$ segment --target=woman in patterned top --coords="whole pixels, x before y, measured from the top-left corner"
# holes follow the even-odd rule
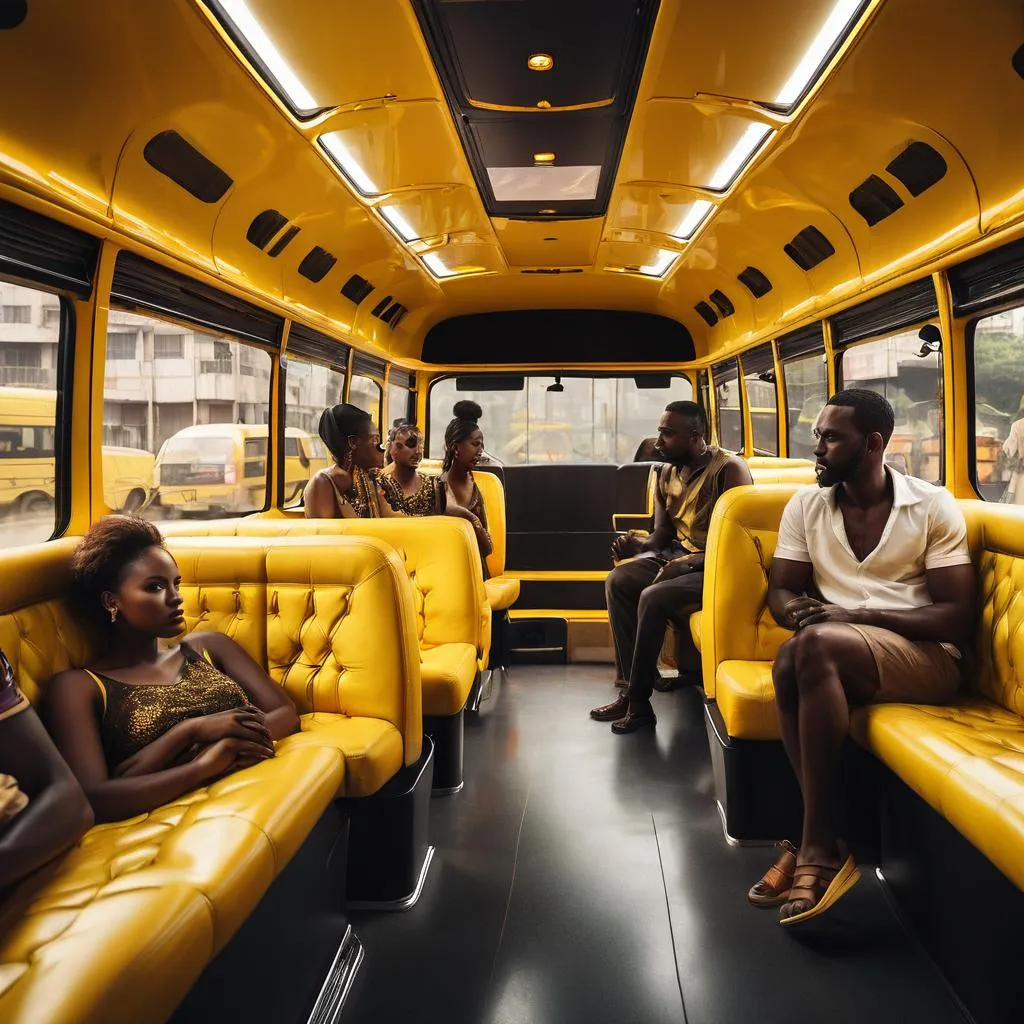
[[[108,516],[90,529],[73,556],[73,597],[106,635],[99,657],[88,669],[63,671],[51,683],[47,723],[56,743],[88,797],[99,821],[119,820],[143,813],[230,773],[274,756],[274,742],[298,730],[298,715],[289,697],[237,643],[221,633],[198,633],[168,647],[160,642],[176,639],[184,629],[180,574],[156,527],[136,516]]]
[[[85,796],[28,702],[18,688],[13,670],[6,656],[0,650],[0,892],[72,846],[92,824],[93,815]]]
[[[428,516],[442,513],[444,505],[440,493],[443,489],[436,477],[430,477],[418,472],[418,467],[423,457],[423,435],[415,424],[397,419],[389,434],[385,458],[387,463],[379,479],[381,491],[392,509],[408,516]]]

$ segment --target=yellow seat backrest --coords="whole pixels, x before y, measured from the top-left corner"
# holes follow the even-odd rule
[[[702,669],[707,697],[714,697],[717,665],[726,660],[772,661],[782,642],[791,634],[775,624],[767,605],[767,583],[783,508],[797,488],[790,484],[740,486],[726,491],[717,501],[712,516],[706,557],[701,634]]]
[[[800,485],[816,483],[816,479],[813,462],[809,460],[759,456],[752,456],[747,461],[755,484],[796,484]]]
[[[477,471],[474,475],[485,509],[488,527],[493,547],[492,553],[486,559],[489,578],[493,578],[504,574],[506,565],[507,524],[506,514],[505,493],[501,480],[493,473]]]

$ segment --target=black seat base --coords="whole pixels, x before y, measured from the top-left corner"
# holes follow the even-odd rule
[[[435,796],[450,795],[458,792],[463,787],[463,760],[465,707],[457,715],[447,716],[424,716],[424,731],[433,741],[436,752],[433,779],[433,792]],[[471,703],[480,684],[479,675],[466,702]]]

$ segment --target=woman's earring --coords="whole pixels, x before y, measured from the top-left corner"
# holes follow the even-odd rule
[[[115,606],[110,609],[110,619],[111,623],[115,623],[117,619],[118,615],[118,610]]]

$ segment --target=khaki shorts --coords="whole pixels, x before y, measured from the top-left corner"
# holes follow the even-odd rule
[[[942,704],[952,699],[960,688],[962,680],[962,660],[960,652],[954,645],[935,642],[919,642],[909,640],[889,630],[880,627],[850,624],[863,638],[871,651],[878,672],[879,688],[873,702],[886,702],[928,704]]]

